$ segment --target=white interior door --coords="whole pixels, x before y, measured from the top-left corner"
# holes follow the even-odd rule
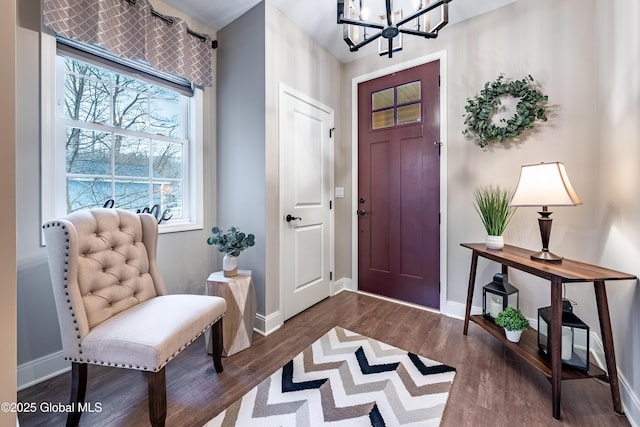
[[[330,295],[331,283],[330,273],[332,264],[332,191],[332,151],[331,136],[333,125],[333,110],[281,84],[280,91],[279,128],[280,148],[281,238],[280,264],[282,281],[282,300],[283,320],[288,319]]]

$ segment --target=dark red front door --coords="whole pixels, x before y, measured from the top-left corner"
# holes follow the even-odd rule
[[[358,241],[359,289],[439,309],[440,230],[439,221],[440,180],[439,145],[440,138],[439,101],[439,62],[436,61],[359,84],[358,92],[359,117],[358,198],[359,237]]]

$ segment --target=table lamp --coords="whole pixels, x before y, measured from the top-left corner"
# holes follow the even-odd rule
[[[547,210],[549,206],[574,206],[582,204],[572,187],[567,175],[564,164],[559,162],[522,165],[518,184],[511,201],[510,205],[520,207],[543,206],[538,219],[542,243],[542,250],[531,255],[531,259],[549,262],[561,262],[563,258],[550,252],[548,247],[552,222],[551,211]]]

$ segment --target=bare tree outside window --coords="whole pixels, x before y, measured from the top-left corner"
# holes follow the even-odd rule
[[[65,94],[64,116],[66,143],[67,212],[93,207],[102,206],[107,199],[114,199],[117,207],[134,210],[158,204],[161,210],[170,209],[175,219],[182,217],[185,149],[187,143],[183,109],[185,97],[177,92],[67,57],[60,57],[64,61],[65,77],[64,84]]]

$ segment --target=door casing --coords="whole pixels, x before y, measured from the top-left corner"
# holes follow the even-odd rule
[[[440,299],[440,312],[448,312],[447,305],[447,232],[447,140],[446,89],[447,85],[446,68],[446,51],[442,50],[431,54],[352,78],[352,98],[351,124],[352,138],[352,190],[352,207],[351,218],[352,240],[352,290],[358,291],[358,218],[356,214],[358,203],[358,136],[358,84],[373,79],[438,60],[440,61],[440,131],[441,153],[440,176],[440,201],[441,213],[440,236],[440,278],[441,282]],[[429,310],[434,309],[419,306]],[[401,302],[408,305],[414,304]]]

